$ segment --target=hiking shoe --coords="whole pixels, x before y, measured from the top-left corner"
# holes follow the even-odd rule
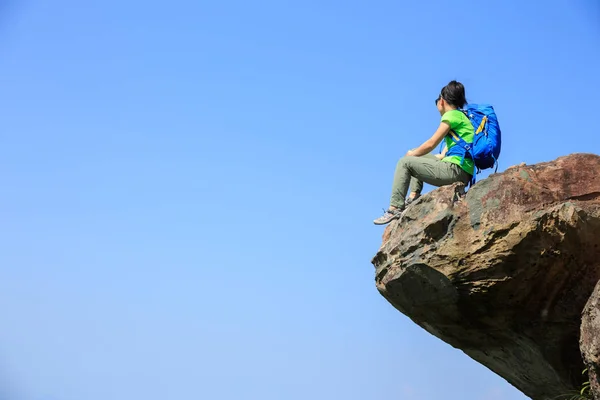
[[[419,198],[422,196],[419,194],[417,194],[414,198],[408,197],[405,201],[406,206],[407,206],[414,202]]]
[[[385,210],[383,215],[372,222],[377,225],[383,225],[387,224],[393,220],[398,218],[402,215],[403,209],[396,209],[392,210],[388,209],[389,210]]]

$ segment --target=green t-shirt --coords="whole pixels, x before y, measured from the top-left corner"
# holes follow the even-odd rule
[[[474,129],[471,122],[464,113],[458,110],[452,110],[447,112],[442,116],[441,121],[449,124],[451,130],[455,132],[457,135],[468,143],[472,143],[474,138]],[[442,161],[454,163],[458,165],[469,174],[473,175],[474,171],[474,164],[473,160],[469,158],[465,158],[463,164],[461,165],[462,156],[449,156],[442,159]],[[457,144],[452,139],[449,135],[444,138],[446,146],[449,150]]]

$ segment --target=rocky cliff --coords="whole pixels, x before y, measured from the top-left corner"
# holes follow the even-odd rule
[[[464,195],[464,187],[458,184],[440,188],[423,196],[406,210],[402,220],[393,222],[385,229],[382,246],[372,261],[376,268],[376,284],[379,291],[392,305],[430,333],[462,351],[501,376],[532,399],[543,400],[578,392],[585,377],[581,374],[585,367],[579,345],[583,310],[600,278],[600,157],[589,154],[574,154],[546,163],[516,166],[479,182]],[[589,332],[599,335],[598,318],[589,317]],[[588,306],[587,315],[598,315],[596,302]],[[596,359],[586,363],[598,363],[596,346]]]

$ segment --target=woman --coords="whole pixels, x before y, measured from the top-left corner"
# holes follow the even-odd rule
[[[443,186],[458,182],[468,183],[471,179],[474,171],[474,161],[469,157],[463,157],[464,151],[452,147],[457,146],[450,134],[453,133],[468,143],[473,143],[474,129],[469,119],[460,109],[466,105],[465,89],[461,82],[452,81],[444,87],[435,102],[436,106],[442,117],[441,122],[433,136],[417,148],[407,152],[406,156],[399,160],[395,172],[389,209],[380,217],[373,221],[378,225],[384,225],[399,217],[407,204],[420,196],[424,182],[436,186]],[[430,154],[445,138],[445,147],[442,153],[435,156]],[[411,192],[409,199],[405,201],[410,184]],[[450,151],[449,156],[445,155]]]

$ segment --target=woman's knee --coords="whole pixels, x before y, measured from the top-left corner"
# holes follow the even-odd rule
[[[398,162],[398,165],[409,165],[416,159],[418,159],[418,157],[414,156],[404,156],[400,158]]]
[[[406,156],[402,157],[398,160],[396,167],[396,169],[398,169],[404,166],[405,164],[405,160]]]

